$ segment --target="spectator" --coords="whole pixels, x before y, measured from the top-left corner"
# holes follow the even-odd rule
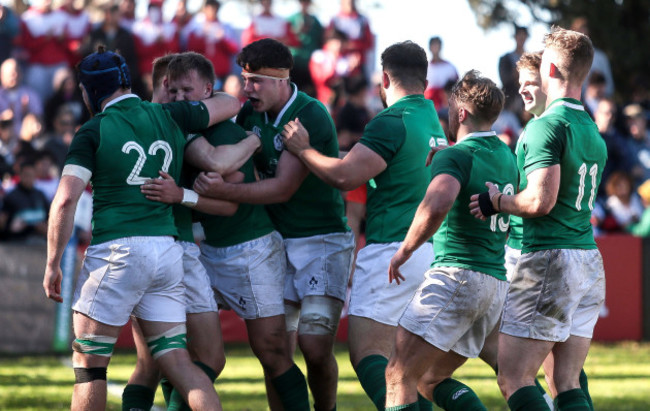
[[[599,103],[605,97],[606,85],[606,80],[603,74],[598,71],[592,71],[588,78],[583,100],[587,109],[593,118]]]
[[[370,113],[367,107],[367,103],[368,83],[363,76],[358,76],[347,78],[343,81],[346,97],[346,101],[336,115],[336,122],[338,142],[340,151],[349,151],[360,139],[367,124],[371,119]]]
[[[615,171],[610,176],[606,183],[606,190],[607,198],[604,205],[605,211],[605,221],[600,225],[605,231],[610,232],[621,231],[631,224],[635,224],[640,220],[644,207],[639,196],[633,191],[633,182],[631,176],[624,172],[620,171]]]
[[[38,150],[34,159],[34,165],[36,177],[34,183],[34,187],[42,192],[50,204],[53,199],[59,184],[60,169],[55,163],[52,153],[46,150]]]
[[[432,57],[427,69],[427,88],[425,91],[425,97],[432,100],[437,110],[447,105],[447,97],[444,88],[450,82],[456,82],[458,79],[458,73],[454,65],[447,61],[441,58],[442,41],[440,37],[436,36],[430,39],[429,43],[429,47]]]
[[[647,119],[646,114],[640,105],[636,104],[630,104],[624,108],[623,113],[624,114],[629,135],[632,137],[629,141],[628,161],[632,164],[632,175],[637,186],[650,178],[650,132],[647,128]]]
[[[346,56],[355,56],[351,58],[358,60],[359,64],[357,69],[353,74],[361,73],[368,79],[373,68],[367,64],[370,60],[369,54],[374,50],[374,36],[371,31],[368,19],[357,11],[356,0],[341,0],[339,13],[333,17],[326,31],[330,33],[336,29],[345,33],[347,37],[348,41],[343,51]]]
[[[627,226],[627,231],[633,235],[640,237],[650,237],[650,179],[641,184],[637,190],[637,191],[643,202],[645,209],[643,213],[639,222]]]
[[[499,59],[498,65],[500,78],[506,99],[504,109],[508,109],[518,116],[523,112],[523,104],[522,100],[518,94],[519,86],[519,77],[516,68],[516,63],[525,51],[524,47],[525,43],[529,36],[527,28],[515,24],[514,27],[515,50],[505,54]]]
[[[145,91],[144,87],[140,78],[138,56],[136,52],[134,36],[131,32],[132,25],[127,29],[120,18],[120,7],[127,7],[131,0],[124,0],[119,6],[108,3],[102,6],[103,20],[96,28],[92,30],[82,46],[82,54],[85,56],[90,54],[97,50],[97,46],[104,45],[107,51],[115,51],[119,50],[120,54],[125,60],[129,69],[134,93],[140,95]]]
[[[132,30],[134,36],[136,52],[138,56],[139,68],[139,72],[144,83],[147,96],[151,96],[152,90],[151,76],[153,60],[166,54],[179,52],[179,45],[176,25],[172,22],[164,22],[162,12],[163,0],[150,0],[148,8],[148,14],[144,19],[136,21],[133,25]]]
[[[206,0],[206,1],[201,13],[197,14],[190,24],[187,27],[186,31],[188,38],[187,45],[189,50],[194,51],[203,55],[211,61],[214,67],[215,74],[221,84],[231,72],[231,62],[233,58],[239,50],[239,46],[232,35],[232,28],[219,20],[218,15],[220,4],[218,0]]]
[[[595,71],[602,73],[606,80],[605,93],[605,97],[612,97],[614,93],[614,83],[609,60],[604,51],[594,46],[594,56],[591,68],[588,77]],[[588,19],[585,17],[576,17],[571,24],[571,29],[589,36],[589,28]],[[585,87],[583,87],[583,91],[587,84],[588,79],[585,83]]]
[[[323,48],[314,52],[311,57],[309,67],[312,79],[315,86],[317,99],[327,106],[331,108],[335,107],[337,98],[341,93],[343,84],[343,79],[358,71],[360,61],[357,54],[346,55],[342,54],[347,42],[347,36],[344,32],[337,30],[328,32]]]
[[[45,103],[44,118],[44,124],[46,132],[52,132],[54,129],[54,119],[61,108],[65,106],[73,113],[73,122],[80,125],[86,122],[90,116],[84,104],[79,87],[77,86],[75,77],[71,69],[67,68],[61,68],[54,75],[53,84],[55,92],[51,98]]]
[[[603,98],[600,101],[594,114],[594,120],[598,128],[601,135],[606,142],[608,153],[608,158],[602,176],[601,181],[607,181],[612,172],[617,170],[630,172],[632,165],[627,163],[627,143],[626,139],[615,126],[616,114],[616,106],[612,100],[608,98]],[[599,186],[599,195],[604,195],[604,185]]]
[[[23,119],[28,113],[32,113],[38,116],[42,116],[43,112],[42,101],[37,92],[28,85],[22,85],[22,76],[19,65],[15,59],[9,58],[0,65],[0,112],[10,108],[14,115],[14,125],[16,134],[19,134]]]
[[[35,0],[32,5],[22,16],[21,38],[20,42],[27,55],[26,84],[38,93],[41,101],[45,101],[52,93],[52,78],[57,69],[68,66],[69,63],[65,32],[65,15],[61,12],[52,10],[51,0]]]
[[[293,31],[290,23],[283,18],[279,16],[274,15],[271,10],[272,6],[272,0],[260,0],[263,12],[253,17],[250,25],[242,34],[242,46],[245,46],[255,41],[265,38],[271,38],[279,41],[290,47],[297,47],[301,45]]]
[[[20,166],[19,179],[14,189],[6,194],[0,213],[0,230],[5,240],[17,240],[31,242],[44,242],[47,234],[47,220],[49,205],[44,193],[34,187],[36,175],[34,161],[24,161]]]
[[[79,62],[83,56],[81,52],[81,46],[84,39],[91,30],[90,15],[83,9],[78,9],[74,7],[74,0],[64,0],[59,10],[64,15],[64,32],[66,47],[68,54],[68,63],[71,68]]]
[[[12,168],[14,163],[18,137],[14,130],[13,124],[14,122],[14,114],[10,108],[0,112],[0,182],[4,181],[7,175],[12,175]]]
[[[136,20],[135,15],[135,11],[136,7],[135,0],[121,0],[118,7],[119,9],[119,25],[123,28],[132,33],[133,26]]]
[[[32,160],[34,159],[36,152],[36,145],[42,143],[39,141],[43,136],[44,132],[42,123],[39,117],[29,112],[22,120],[20,132],[19,136],[20,138],[16,155],[18,157],[22,155]]]
[[[294,58],[294,66],[290,74],[292,79],[299,89],[313,97],[317,94],[316,93],[309,69],[309,63],[312,53],[322,47],[323,43],[323,34],[324,30],[320,22],[314,15],[310,14],[309,9],[312,3],[311,0],[299,0],[301,10],[289,18],[293,32],[297,37],[300,43],[300,47],[292,47],[291,51]]]
[[[75,132],[79,124],[75,119],[74,111],[67,105],[62,105],[59,109],[53,121],[54,127],[53,132],[49,133],[48,135],[37,148],[42,150],[46,150],[52,155],[53,161],[58,168],[62,170],[68,150]]]
[[[187,0],[179,0],[177,4],[176,11],[172,21],[176,26],[180,34],[179,37],[179,46],[180,50],[187,50],[187,36],[184,36],[183,33],[189,23],[193,20],[195,16],[187,10]]]
[[[0,3],[0,64],[12,55],[15,41],[19,38],[20,30],[20,20],[16,13],[8,7]]]

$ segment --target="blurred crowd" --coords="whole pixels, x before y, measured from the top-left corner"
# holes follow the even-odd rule
[[[296,0],[300,7],[296,14],[287,17],[274,14],[272,0],[260,0],[247,28],[241,32],[219,17],[221,3],[216,0],[205,0],[200,10],[190,14],[185,0],[180,0],[172,20],[163,18],[163,0],[150,0],[144,18],[136,18],[136,0],[59,0],[32,0],[26,10],[0,5],[0,174],[2,181],[0,192],[0,240],[43,241],[46,232],[47,216],[67,150],[75,132],[89,117],[76,82],[74,65],[102,44],[110,50],[118,50],[129,66],[134,92],[147,100],[151,94],[152,59],[168,53],[191,50],[205,55],[214,65],[219,89],[245,100],[238,68],[233,60],[242,47],[260,38],[273,37],[291,47],[295,61],[291,76],[300,89],[316,97],[327,106],[336,124],[341,151],[349,150],[359,139],[367,122],[382,109],[379,80],[373,72],[375,40],[370,21],[357,8],[354,0],[341,0],[339,12],[328,22],[321,22],[310,12],[311,0]],[[650,165],[649,89],[641,83],[633,96],[617,96],[607,56],[597,48],[592,69],[584,87],[583,100],[607,144],[609,157],[593,213],[593,224],[597,233],[626,232],[641,236],[650,236]],[[515,64],[525,49],[528,33],[525,27],[514,26],[514,50],[498,58],[499,75],[507,99],[506,106],[495,127],[500,136],[514,149],[518,137],[530,117],[523,109]],[[429,42],[430,59],[426,97],[434,101],[444,129],[447,117],[447,94],[459,76],[455,66],[442,58],[443,40],[435,35]],[[90,229],[91,202],[89,193],[77,222],[83,240]],[[589,22],[582,18],[575,20],[571,28],[588,34]],[[352,193],[347,201],[357,204],[363,204],[363,193]]]

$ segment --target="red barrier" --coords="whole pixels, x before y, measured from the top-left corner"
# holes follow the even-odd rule
[[[643,271],[642,250],[642,239],[626,235],[610,235],[596,238],[604,262],[606,281],[606,300],[594,332],[594,340],[600,341],[641,340],[642,336],[642,275]]]

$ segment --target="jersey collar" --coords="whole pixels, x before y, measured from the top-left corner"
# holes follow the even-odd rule
[[[496,131],[485,131],[481,132],[477,132],[469,133],[464,136],[463,140],[465,140],[469,138],[488,137],[497,135]]]
[[[283,116],[295,100],[297,98],[298,90],[296,85],[292,81],[291,85],[293,92],[290,98],[282,109],[278,114],[273,124],[273,127],[278,127],[281,121]],[[269,120],[268,113],[264,112],[265,119],[265,123],[268,124]]]
[[[584,106],[577,100],[570,98],[561,98],[552,102],[540,116],[540,118],[545,116],[553,109],[557,107],[564,106],[571,109],[579,111],[585,111]]]
[[[123,100],[127,99],[128,98],[138,98],[140,97],[135,94],[130,93],[118,97],[112,100],[106,104],[102,112],[104,111],[111,106],[118,103]]]

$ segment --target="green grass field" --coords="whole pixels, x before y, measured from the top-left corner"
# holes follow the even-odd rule
[[[650,410],[650,343],[621,343],[612,345],[594,344],[584,368],[589,376],[590,390],[596,409],[609,411],[620,410]],[[69,359],[49,356],[35,357],[0,358],[0,410],[60,410],[69,408],[70,397],[74,378],[71,369],[63,364]],[[228,345],[226,349],[227,361],[226,368],[217,381],[216,386],[225,410],[267,410],[261,367],[246,345]],[[500,394],[492,370],[479,360],[471,360],[457,372],[456,377],[472,387],[490,410],[507,410],[505,403]],[[340,344],[336,349],[340,375],[338,391],[338,410],[372,410],[373,406],[363,392],[349,363],[345,346]],[[108,374],[112,389],[109,395],[108,410],[120,410],[120,393],[133,367],[135,355],[129,352],[121,352],[114,355]],[[165,408],[160,390],[156,397],[156,405]],[[299,359],[298,364],[305,371],[304,363]]]

